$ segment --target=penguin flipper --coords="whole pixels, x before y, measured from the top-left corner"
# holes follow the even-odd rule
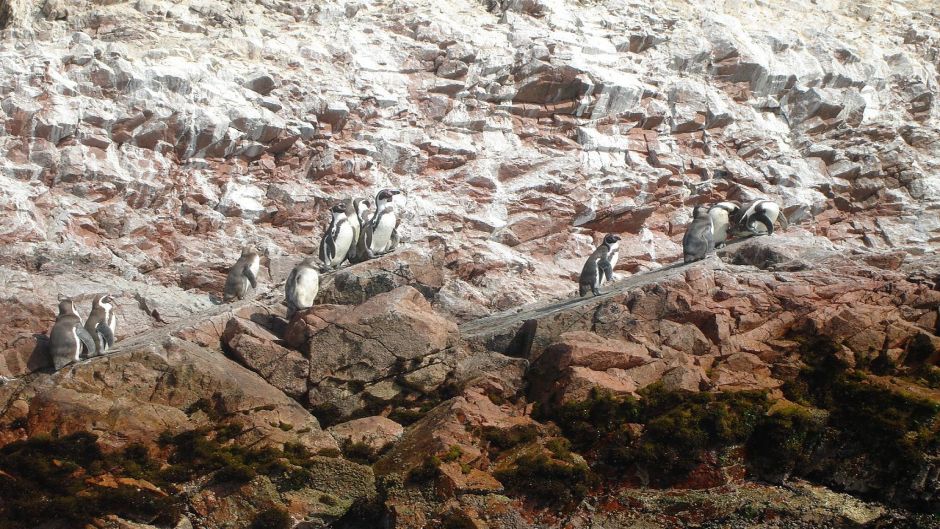
[[[613,276],[613,271],[610,262],[606,259],[601,259],[598,264],[603,276],[606,281],[611,281]]]
[[[387,249],[385,253],[388,253],[396,249],[399,243],[400,239],[398,229],[400,225],[401,221],[400,217],[397,217],[395,226],[392,231],[389,241]]]
[[[243,271],[244,276],[247,278],[252,288],[257,288],[257,281],[255,275],[248,266]]]
[[[767,216],[763,213],[759,213],[754,216],[753,221],[762,223],[767,229],[767,235],[773,235],[774,229],[773,224]]]
[[[104,322],[100,322],[96,328],[97,333],[101,336],[104,342],[109,348],[113,346],[115,339],[112,329]],[[104,351],[99,351],[100,353]]]
[[[96,354],[97,351],[94,338],[92,336],[83,326],[77,325],[75,327],[76,334],[86,349],[89,355]]]
[[[295,267],[290,273],[285,284],[285,298],[289,307],[291,306],[296,294],[296,280],[297,270]]]

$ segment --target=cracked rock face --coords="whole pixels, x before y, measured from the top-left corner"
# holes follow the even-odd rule
[[[237,490],[200,485],[187,500],[191,526],[249,527],[258,511],[283,506],[303,528],[378,508],[383,517],[360,526],[556,527],[699,524],[704,511],[735,517],[766,497],[779,498],[785,526],[877,522],[885,508],[803,483],[789,489],[743,481],[740,464],[721,470],[715,453],[687,482],[735,485],[727,494],[621,490],[587,501],[573,513],[536,512],[494,475],[525,454],[584,461],[553,444],[559,428],[533,416],[588,397],[596,388],[631,397],[651,386],[705,393],[761,390],[776,400],[804,366],[799,340],[812,335],[832,339],[837,359],[851,365],[937,365],[940,269],[940,110],[937,87],[940,41],[937,6],[931,0],[740,2],[515,0],[223,2],[0,0],[0,391],[0,446],[38,434],[92,431],[109,451],[177,431],[240,426],[236,446],[304,447],[313,454],[314,483],[285,493],[278,477],[258,475]],[[315,252],[335,202],[352,197],[371,199],[386,186],[404,191],[395,201],[403,244],[390,255],[321,275],[319,304],[286,320],[281,304],[283,282],[296,262]],[[791,226],[770,236],[735,242],[699,263],[676,268],[692,206],[728,199],[742,201],[763,197],[779,202]],[[49,373],[45,342],[60,297],[71,297],[84,318],[95,295],[108,292],[116,299],[118,323],[115,353]],[[583,261],[607,231],[622,235],[617,283],[598,298],[573,298]],[[254,299],[218,307],[227,271],[247,244],[263,255]],[[857,459],[826,482],[845,490],[882,490]],[[331,455],[348,444],[369,445],[379,485],[367,468]],[[936,453],[913,477],[920,498],[936,499]],[[146,527],[110,517],[97,527]]]
[[[415,392],[422,395],[429,395],[445,383],[456,368],[457,326],[432,310],[430,305],[417,289],[406,286],[374,297],[353,309],[336,305],[320,305],[298,314],[287,330],[287,343],[303,352],[309,360],[309,391],[306,399],[312,408],[335,419],[346,418],[391,401],[403,398],[403,394]]]
[[[914,256],[936,251],[938,187],[937,15],[930,1],[774,5],[627,1],[588,6],[564,1],[486,2],[463,0],[447,7],[425,0],[391,5],[383,2],[179,5],[163,2],[65,4],[49,1],[7,0],[0,4],[2,79],[0,83],[0,243],[5,296],[27,304],[28,319],[13,324],[18,337],[4,349],[4,375],[20,374],[39,365],[28,357],[51,317],[38,305],[55,307],[55,295],[92,295],[74,283],[120,284],[123,295],[181,288],[193,296],[216,294],[225,272],[246,242],[262,247],[271,258],[298,257],[315,249],[333,202],[351,196],[371,197],[382,186],[401,188],[404,249],[439,252],[444,268],[405,271],[414,276],[383,283],[383,272],[352,283],[339,274],[334,302],[357,303],[400,284],[422,284],[437,306],[462,321],[567,293],[586,255],[606,230],[623,234],[621,270],[635,272],[673,261],[693,204],[724,199],[772,198],[779,201],[797,229],[823,236],[844,249],[902,252]],[[189,314],[186,297],[173,295],[160,312],[172,318]],[[61,264],[74,276],[50,292],[42,286]],[[136,328],[154,323],[130,306],[124,313]]]

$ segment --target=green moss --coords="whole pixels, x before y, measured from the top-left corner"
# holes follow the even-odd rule
[[[577,451],[586,451],[598,446],[603,441],[606,446],[625,446],[633,441],[627,424],[639,422],[641,408],[639,402],[631,397],[615,397],[609,392],[593,389],[586,400],[564,404],[553,418],[561,428],[566,438],[570,440]]]
[[[410,470],[407,476],[407,482],[414,484],[425,484],[434,480],[440,475],[440,471],[441,459],[435,456],[428,456],[423,460],[422,464]]]
[[[774,411],[758,425],[748,443],[748,459],[752,470],[761,477],[773,481],[781,481],[787,478],[795,469],[806,468],[811,464],[813,449],[821,440],[825,426],[825,417],[812,413],[809,409],[793,404]]]
[[[695,393],[684,391],[667,391],[657,384],[641,391],[642,400],[626,397],[615,397],[608,393],[593,391],[587,400],[565,404],[554,418],[575,450],[593,454],[599,470],[620,474],[629,467],[639,464],[655,471],[652,476],[655,483],[667,484],[682,477],[701,462],[705,451],[745,442],[770,405],[764,393],[756,392],[716,393]],[[638,438],[630,423],[641,423],[645,425],[642,436]]]
[[[408,426],[418,421],[426,415],[426,412],[417,409],[402,407],[398,407],[388,414],[388,418],[404,426]]]
[[[447,462],[451,462],[459,460],[462,455],[463,455],[463,451],[460,446],[456,445],[452,445],[446,453],[441,457],[442,461]]]
[[[536,424],[527,424],[523,425],[516,425],[508,429],[500,428],[489,426],[485,427],[481,430],[480,437],[488,443],[491,452],[498,452],[507,450],[519,445],[527,444],[533,441],[538,437],[539,429]]]
[[[596,481],[596,477],[584,462],[559,460],[544,453],[521,455],[508,467],[497,470],[494,475],[506,488],[512,494],[524,496],[540,506],[550,506],[558,509],[569,510],[581,502]]]
[[[376,451],[368,444],[361,442],[352,443],[347,440],[344,444],[342,450],[343,456],[348,460],[365,465],[371,465],[377,458]]]
[[[258,514],[252,522],[251,529],[291,529],[293,522],[287,511],[279,508],[271,508]]]
[[[141,479],[156,467],[144,448],[134,444],[122,453],[104,455],[96,444],[97,438],[92,434],[82,432],[59,438],[38,435],[28,440],[9,444],[0,451],[0,502],[0,528],[36,527],[55,522],[81,527],[89,523],[94,518],[109,514],[115,514],[131,520],[154,520],[160,523],[174,523],[179,517],[179,509],[175,499],[148,491],[124,486],[115,489],[96,486],[88,482],[88,477],[107,473]]]

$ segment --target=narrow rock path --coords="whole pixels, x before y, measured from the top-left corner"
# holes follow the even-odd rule
[[[538,319],[577,307],[595,305],[635,288],[652,284],[664,278],[682,274],[688,266],[680,261],[653,270],[635,274],[625,279],[608,284],[599,296],[573,297],[558,301],[538,303],[513,309],[465,323],[459,326],[463,338],[471,338],[483,334],[494,334],[498,331],[517,327],[527,320]],[[703,261],[689,264],[703,265],[710,269],[719,268],[721,261],[713,254]],[[743,244],[748,238],[733,241],[720,250],[723,254]],[[577,285],[573,285],[571,289],[576,290]]]

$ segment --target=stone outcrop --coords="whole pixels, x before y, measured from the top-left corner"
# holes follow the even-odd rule
[[[627,473],[594,490],[571,512],[535,506],[497,476],[528,455],[562,473],[603,454],[570,454],[549,414],[598,390],[641,398],[647,388],[697,392],[695,399],[757,389],[776,402],[808,363],[800,354],[808,336],[828,338],[839,363],[898,372],[879,380],[933,402],[928,384],[940,359],[938,276],[940,131],[937,8],[930,0],[847,2],[583,2],[542,0],[206,3],[0,0],[0,437],[0,446],[41,434],[95,433],[102,448],[116,452],[139,441],[151,447],[162,432],[238,430],[233,446],[304,450],[311,475],[285,489],[282,476],[258,474],[240,486],[217,487],[206,474],[190,483],[179,527],[250,527],[258,513],[283,508],[300,527],[604,527],[708,524],[710,513],[736,528],[775,517],[788,527],[846,524],[888,527],[908,514],[800,482],[785,488],[746,481],[738,446],[728,454],[710,453],[683,486],[722,483],[721,494],[633,489],[651,477]],[[402,245],[389,255],[322,274],[318,305],[285,320],[282,286],[294,263],[315,252],[334,202],[351,197],[371,198],[383,187],[396,187]],[[779,202],[791,226],[770,236],[737,241],[697,264],[676,265],[692,205],[760,197]],[[51,372],[45,346],[59,297],[72,297],[84,317],[94,295],[107,292],[117,301],[117,343],[111,354]],[[826,484],[899,502],[937,503],[936,453],[925,453],[905,490],[889,491],[861,457],[827,474]],[[606,231],[623,235],[616,279],[598,297],[574,298],[580,267]],[[257,247],[263,256],[253,299],[219,305],[226,273],[245,244]],[[93,526],[131,529],[159,526],[109,515]],[[376,474],[337,451],[368,446]],[[638,440],[645,427],[630,423],[619,433]],[[841,461],[820,453],[830,470]]]
[[[428,301],[414,288],[405,286],[374,297],[354,309],[337,305],[318,305],[301,313],[290,323],[285,339],[289,346],[302,352],[309,360],[309,391],[306,399],[312,409],[333,421],[354,416],[403,398],[409,394],[430,395],[442,387],[451,377],[457,362],[457,326],[433,311]]]
[[[113,449],[135,442],[152,442],[164,432],[176,433],[201,427],[231,424],[241,426],[245,433],[239,441],[247,445],[281,446],[285,443],[298,443],[314,451],[337,448],[335,441],[303,407],[253,373],[218,354],[177,339],[170,339],[161,345],[143,346],[132,351],[97,358],[67,367],[54,374],[37,374],[12,381],[0,387],[5,406],[2,420],[6,426],[2,438],[6,442],[38,434],[55,432],[60,435],[92,430],[101,436],[100,443]]]

